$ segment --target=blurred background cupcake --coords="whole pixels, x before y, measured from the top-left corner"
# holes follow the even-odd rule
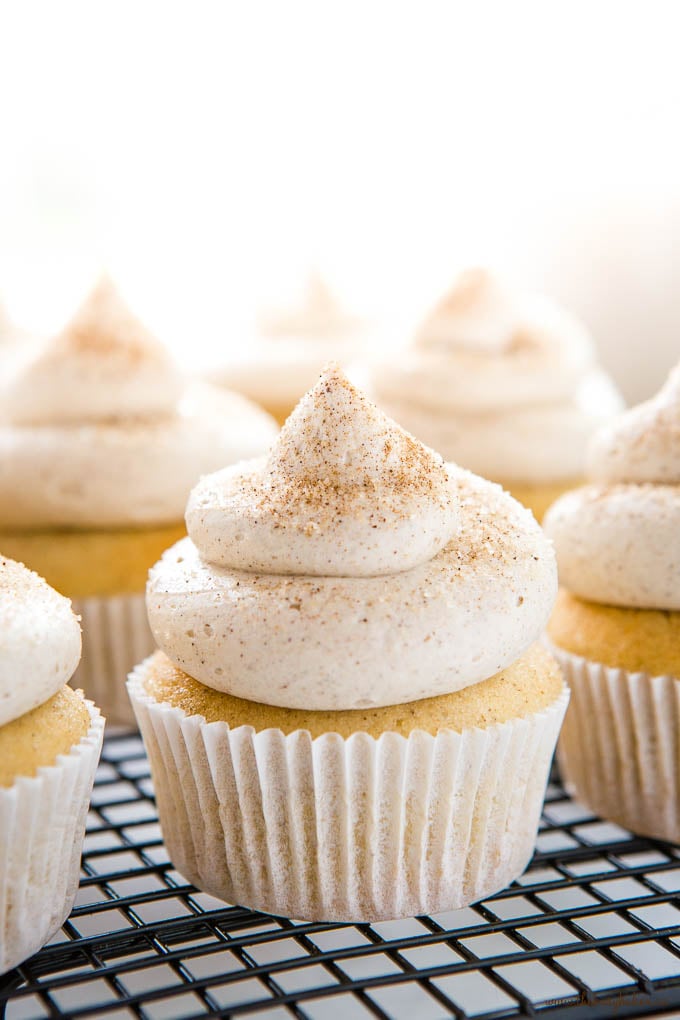
[[[560,744],[560,758],[565,777],[582,800],[601,816],[612,819],[635,832],[675,842],[680,841],[680,776],[678,771],[680,720],[680,364],[656,397],[624,414],[594,436],[588,455],[590,484],[564,496],[549,510],[544,528],[555,543],[562,588],[547,631],[572,689],[572,700]]]
[[[168,544],[184,534],[183,513],[187,494],[200,475],[226,463],[264,452],[276,434],[276,425],[266,413],[241,396],[204,384],[189,384],[168,353],[124,304],[110,279],[102,278],[71,322],[36,351],[28,351],[0,381],[0,548],[40,572],[52,585],[72,599],[83,624],[83,659],[75,679],[100,706],[110,720],[131,720],[123,685],[128,668],[152,647],[143,598],[147,570]]]
[[[297,306],[287,309],[264,310],[259,314],[254,338],[240,344],[236,356],[208,374],[209,378],[245,395],[265,408],[281,425],[303,394],[314,384],[324,365],[330,360],[346,363],[356,358],[364,348],[367,329],[366,323],[345,309],[318,273],[313,273],[308,278]]]
[[[411,345],[372,367],[371,390],[377,402],[407,429],[447,459],[499,483],[533,511],[538,519],[561,493],[579,483],[583,474],[586,443],[595,429],[623,406],[613,382],[597,365],[594,346],[584,326],[548,299],[516,292],[504,280],[481,268],[464,271],[419,327]]]

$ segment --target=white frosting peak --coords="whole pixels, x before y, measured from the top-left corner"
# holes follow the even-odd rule
[[[680,364],[678,364],[658,394],[652,399],[632,408],[599,431],[593,439],[589,450],[588,465],[590,476],[601,481],[626,482],[646,482],[672,484],[680,484]]]
[[[451,481],[442,459],[391,421],[352,385],[336,365],[330,365],[288,418],[266,461],[238,465],[201,480],[191,494],[186,516],[189,533],[207,560],[231,568],[297,574],[368,576],[405,571],[435,555],[456,530],[457,512]]]
[[[312,273],[308,278],[302,300],[298,307],[283,311],[273,311],[260,315],[260,330],[266,336],[286,338],[297,338],[313,341],[320,341],[326,339],[336,341],[339,335],[354,332],[360,325],[359,320],[348,314],[333,293],[324,279],[316,273]]]
[[[51,339],[33,356],[23,360],[7,382],[2,398],[2,417],[17,424],[60,424],[104,421],[124,417],[149,417],[171,413],[184,385],[179,371],[162,346],[125,305],[111,281],[104,276],[97,284],[75,316],[59,334]]]
[[[472,268],[461,273],[449,290],[425,319],[416,336],[416,344],[424,348],[460,348],[483,353],[502,353],[510,348],[521,323],[522,308],[511,288],[499,277],[482,268]]]
[[[389,489],[427,486],[433,491],[438,485],[443,494],[448,484],[442,458],[416,441],[368,400],[350,381],[336,363],[331,363],[322,373],[316,385],[301,399],[283,427],[270,453],[267,464],[270,484],[316,483],[341,489],[383,485]]]
[[[48,700],[71,678],[81,657],[81,635],[78,621],[71,609],[70,601],[57,593],[41,578],[21,564],[0,556],[0,726],[10,722]]]
[[[589,470],[596,483],[571,492],[554,503],[543,524],[556,545],[561,583],[576,595],[592,601],[634,608],[680,610],[680,365],[656,397],[622,414],[596,434],[589,449]]]

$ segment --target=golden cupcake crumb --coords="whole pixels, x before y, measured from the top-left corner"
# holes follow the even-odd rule
[[[198,682],[178,668],[161,652],[156,652],[145,669],[144,690],[155,700],[181,709],[189,716],[200,715],[208,722],[226,721],[233,728],[243,725],[251,726],[257,731],[278,727],[285,735],[297,730],[308,730],[314,738],[328,732],[335,732],[346,738],[357,732],[365,732],[376,738],[387,731],[407,736],[416,728],[434,734],[445,728],[460,732],[472,727],[484,728],[542,711],[554,702],[563,689],[562,675],[553,657],[539,644],[534,644],[520,658],[493,677],[454,693],[407,703],[370,709],[338,711],[313,711],[280,708],[238,698],[212,689]]]
[[[187,534],[183,523],[148,528],[109,530],[70,530],[48,529],[22,532],[14,531],[0,531],[0,547],[6,555],[25,564],[44,578],[55,589],[69,598],[79,598],[139,593],[144,591],[148,572],[165,550]]]
[[[0,727],[0,787],[10,787],[18,777],[31,777],[36,775],[38,768],[55,764],[58,755],[67,753],[87,734],[90,724],[90,716],[86,707],[83,693],[65,686],[46,702],[15,720]]]
[[[561,588],[548,628],[549,637],[558,646],[571,653],[608,666],[624,669],[630,672],[644,672],[654,676],[665,675],[680,677],[680,611],[621,608],[583,600]]]

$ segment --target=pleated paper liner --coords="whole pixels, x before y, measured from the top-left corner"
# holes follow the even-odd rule
[[[559,661],[572,692],[571,701],[558,747],[558,755],[563,777],[569,789],[596,813],[636,833],[674,842],[680,842],[680,679],[669,676],[655,676],[608,667],[582,658],[551,645],[551,651]]]
[[[308,920],[367,922],[459,908],[503,888],[524,870],[532,854],[550,763],[568,699],[567,689],[548,709],[506,723],[459,733],[444,729],[435,736],[416,730],[407,738],[389,732],[376,739],[362,732],[345,739],[331,732],[312,740],[308,731],[255,730],[245,725],[231,730],[225,722],[207,724],[200,715],[188,717],[182,710],[155,702],[143,691],[144,663],[131,673],[128,687],[150,760],[163,835],[173,864],[195,885],[229,902],[268,912]]]
[[[136,721],[126,689],[126,676],[135,665],[152,653],[156,646],[149,627],[144,594],[94,597],[73,600],[73,611],[81,617],[82,637],[82,659],[71,682],[72,686],[81,688],[99,707],[109,723],[135,727]]]
[[[20,777],[9,788],[0,788],[0,975],[34,954],[57,932],[72,909],[80,876],[80,860],[88,807],[103,738],[104,720],[95,706],[89,700],[86,704],[90,715],[90,728],[68,754],[59,755],[54,765],[40,768],[36,777]]]

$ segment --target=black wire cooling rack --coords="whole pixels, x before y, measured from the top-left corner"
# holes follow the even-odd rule
[[[471,1017],[487,1020],[511,1017],[607,1018],[659,1014],[680,1007],[680,848],[632,836],[614,824],[603,822],[567,796],[557,780],[549,786],[535,857],[529,870],[511,888],[469,909],[405,920],[356,926],[301,923],[226,905],[188,884],[169,862],[158,825],[147,761],[137,734],[107,738],[89,816],[78,902],[63,929],[40,953],[0,981],[0,1016],[10,1020],[44,1017],[96,1017],[170,1020],[218,1015],[323,1020],[379,1017],[400,1020]]]

